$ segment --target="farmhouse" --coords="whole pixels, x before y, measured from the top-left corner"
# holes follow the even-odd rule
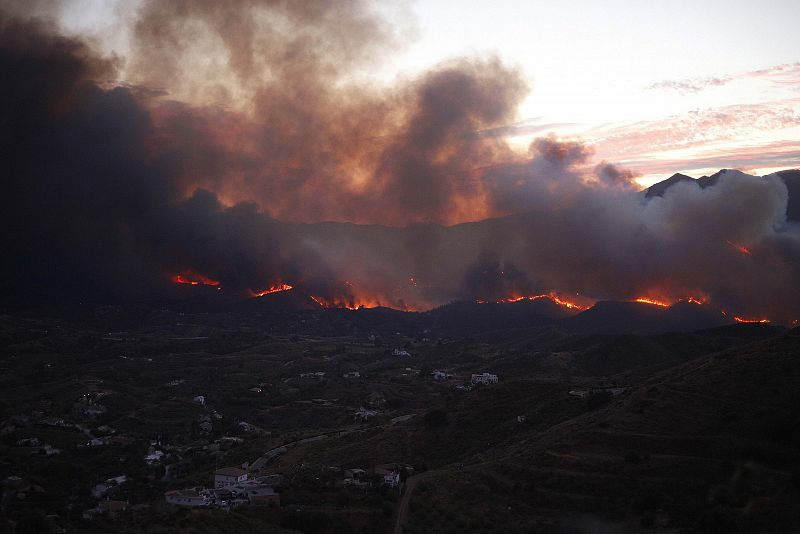
[[[214,488],[221,488],[235,485],[240,483],[246,481],[248,476],[247,472],[243,469],[235,467],[229,467],[225,468],[219,469],[214,472]]]
[[[377,415],[377,411],[367,409],[363,407],[359,407],[361,408],[354,414],[355,421],[366,421]]]
[[[396,472],[391,473],[383,475],[383,485],[393,488],[397,488],[400,484],[400,474]]]

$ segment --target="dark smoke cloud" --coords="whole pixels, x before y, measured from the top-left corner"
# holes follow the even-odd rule
[[[330,220],[402,225],[429,221],[451,223],[491,216],[481,179],[483,166],[514,158],[503,140],[473,135],[476,131],[499,126],[513,119],[517,104],[528,92],[519,72],[492,58],[453,60],[422,76],[387,87],[362,79],[402,43],[409,31],[403,8],[390,22],[379,16],[374,3],[351,1],[332,6],[326,2],[293,3],[243,0],[232,4],[182,0],[175,2],[145,2],[135,27],[133,53],[125,72],[140,85],[166,88],[173,97],[191,105],[167,102],[157,110],[158,124],[166,143],[160,146],[181,152],[180,182],[185,193],[202,186],[215,192],[228,203],[240,201],[256,202],[266,213],[285,221],[308,222]]]
[[[460,298],[494,300],[519,293],[576,292],[594,299],[651,296],[672,299],[699,294],[736,313],[794,319],[800,316],[800,230],[796,221],[786,221],[788,193],[783,179],[725,172],[712,188],[681,182],[651,200],[632,188],[633,174],[605,162],[586,173],[593,151],[580,142],[543,138],[533,142],[527,155],[516,154],[500,137],[477,134],[507,124],[527,89],[519,73],[493,58],[454,60],[414,79],[378,90],[352,74],[373,64],[403,37],[361,2],[341,4],[334,10],[315,3],[241,2],[237,11],[214,2],[145,2],[137,24],[132,56],[124,62],[99,58],[81,39],[61,36],[54,25],[6,15],[0,24],[0,139],[3,143],[3,295],[41,294],[92,299],[146,299],[170,294],[171,276],[187,268],[218,280],[226,291],[260,290],[280,280],[330,300],[425,308]],[[192,70],[196,56],[210,50],[218,77]],[[378,223],[365,225],[318,222],[325,220]],[[126,72],[128,83],[107,83]],[[481,220],[450,226],[436,224]]]

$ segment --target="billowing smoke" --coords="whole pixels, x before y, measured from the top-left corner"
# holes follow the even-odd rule
[[[147,299],[169,294],[174,274],[191,270],[218,281],[225,292],[256,291],[282,281],[331,302],[376,304],[422,309],[457,299],[493,300],[553,291],[593,299],[627,299],[643,296],[672,300],[690,296],[710,300],[733,313],[792,320],[800,316],[800,222],[787,220],[788,182],[777,175],[761,178],[726,171],[711,188],[685,180],[646,200],[629,171],[604,162],[588,172],[593,150],[580,142],[541,138],[522,155],[500,137],[483,134],[510,122],[527,88],[520,73],[493,57],[453,60],[415,78],[379,84],[368,74],[412,33],[404,26],[392,25],[368,3],[261,2],[241,0],[235,8],[217,1],[143,2],[134,22],[130,57],[103,59],[82,38],[66,36],[52,23],[6,14],[0,22],[0,138],[3,144],[3,294],[98,299]]]

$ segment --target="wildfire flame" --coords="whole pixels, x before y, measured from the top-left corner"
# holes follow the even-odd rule
[[[581,305],[558,296],[554,291],[547,294],[543,294],[527,296],[517,296],[501,299],[495,302],[499,304],[518,302],[524,300],[529,300],[548,299],[559,305],[570,309],[585,310],[589,307]],[[485,304],[489,302],[482,300],[476,300],[476,303],[481,304]]]
[[[220,282],[189,269],[187,269],[179,273],[172,277],[172,281],[177,284],[196,285],[205,285],[219,288]]]
[[[699,299],[692,296],[690,296],[685,299],[686,301],[687,302],[699,305],[703,305],[707,302],[703,299]]]
[[[768,323],[772,322],[770,320],[765,318],[757,319],[745,318],[738,316],[734,316],[734,320],[737,322],[742,323]]]
[[[744,255],[752,256],[752,252],[746,247],[735,243],[730,241],[731,240],[726,240],[726,243]]]
[[[326,298],[324,297],[311,295],[310,298],[319,305],[324,308],[342,308],[352,310],[356,310],[366,308],[374,308],[383,306],[380,300],[373,298],[361,299],[363,298]],[[416,311],[402,305],[401,309],[404,311]]]
[[[281,284],[273,285],[269,287],[269,288],[259,292],[254,292],[253,295],[255,297],[261,297],[270,294],[292,290],[294,287],[288,284],[282,283]]]
[[[671,305],[670,303],[645,297],[639,297],[634,300],[634,302],[647,304],[654,305],[662,307],[668,307]]]

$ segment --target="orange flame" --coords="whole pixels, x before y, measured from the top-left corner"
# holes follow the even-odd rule
[[[707,303],[706,302],[705,299],[699,299],[692,296],[690,296],[685,299],[687,302],[699,305],[703,305]]]
[[[730,241],[731,240],[726,240],[726,243],[741,253],[745,255],[751,256],[752,252],[746,247],[735,243]]]
[[[292,290],[293,286],[284,283],[280,283],[282,284],[273,285],[269,287],[269,288],[259,292],[253,292],[253,297],[261,297],[270,294]]]
[[[670,303],[645,297],[639,297],[634,300],[634,302],[647,304],[654,305],[662,307],[669,307]]]
[[[545,298],[550,300],[554,303],[569,309],[585,310],[589,307],[581,305],[558,296],[555,292],[549,292],[551,293],[528,296],[517,296],[501,299],[495,302],[499,304],[504,303],[509,303],[518,302],[524,300],[536,300]],[[474,301],[479,304],[486,304],[488,301],[480,300]]]
[[[196,285],[205,285],[219,288],[220,282],[198,273],[191,269],[187,269],[178,274],[177,274],[172,277],[172,281],[177,284]]]
[[[745,318],[738,316],[734,316],[734,320],[737,322],[742,323],[768,323],[772,322],[770,320],[765,318],[757,319]]]
[[[373,298],[364,299],[358,298],[333,298],[329,299],[324,297],[311,295],[310,298],[322,307],[327,308],[343,308],[352,310],[356,310],[366,308],[375,308],[383,305],[380,300]],[[415,311],[407,307],[402,307],[402,311]]]

